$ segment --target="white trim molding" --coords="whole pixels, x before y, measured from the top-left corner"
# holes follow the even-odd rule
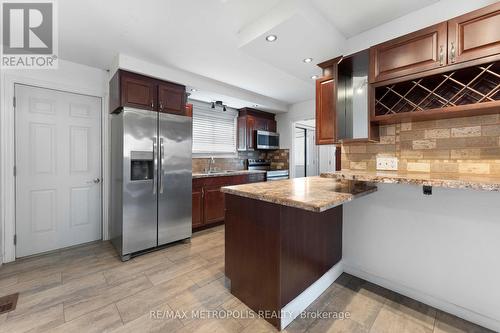
[[[500,333],[500,322],[497,320],[449,302],[427,294],[415,289],[394,281],[383,278],[365,271],[358,267],[350,265],[346,262],[344,262],[343,267],[345,272],[362,279],[406,296],[428,305],[466,320]]]
[[[299,295],[281,309],[281,330],[285,329],[286,327],[322,294],[326,290],[330,287],[333,283],[343,272],[343,263],[341,260]]]
[[[0,264],[15,261],[16,257],[14,244],[15,226],[15,179],[14,175],[15,155],[15,122],[13,101],[15,94],[15,84],[21,84],[73,93],[82,94],[101,98],[101,113],[102,117],[101,124],[101,145],[102,163],[101,170],[103,179],[102,184],[102,237],[104,241],[109,238],[108,204],[109,200],[109,151],[108,147],[109,137],[108,94],[105,88],[104,75],[102,84],[97,87],[93,85],[77,85],[41,79],[27,75],[12,74],[7,72],[3,76],[3,91],[1,91],[3,101],[0,114],[0,183],[1,232],[2,238]],[[72,76],[79,73],[71,73]]]

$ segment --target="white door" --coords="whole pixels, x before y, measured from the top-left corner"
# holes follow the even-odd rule
[[[307,128],[306,131],[306,146],[307,144],[306,152],[306,162],[307,160],[306,172],[307,176],[315,176],[319,175],[319,151],[318,147],[315,142],[315,130]]]
[[[17,238],[16,257],[21,257],[96,240],[101,238],[101,98],[15,84],[16,105],[15,109],[16,191],[16,232]]]
[[[320,152],[319,155],[320,169],[320,173],[327,172],[334,172],[335,170],[335,146],[333,145],[320,145],[319,148]]]

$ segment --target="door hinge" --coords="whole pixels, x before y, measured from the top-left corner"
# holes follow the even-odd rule
[[[14,238],[14,245],[17,245],[17,236],[15,233]]]
[[[16,105],[16,97],[13,97],[13,106],[15,109]]]
[[[13,172],[14,178],[17,174],[17,169],[15,165],[13,168]]]

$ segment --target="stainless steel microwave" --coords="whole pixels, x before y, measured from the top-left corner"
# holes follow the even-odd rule
[[[259,130],[257,130],[256,133],[256,148],[264,150],[279,149],[279,134],[277,133]]]

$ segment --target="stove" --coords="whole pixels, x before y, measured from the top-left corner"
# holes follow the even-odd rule
[[[263,159],[247,159],[247,166],[248,170],[263,170],[267,171],[266,174],[267,181],[272,181],[276,180],[289,179],[289,170],[271,170],[271,161]]]

